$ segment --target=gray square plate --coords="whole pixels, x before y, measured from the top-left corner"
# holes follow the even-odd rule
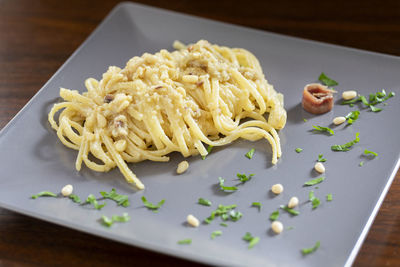
[[[0,205],[8,209],[85,232],[163,253],[211,264],[225,265],[274,266],[338,266],[351,264],[373,220],[398,168],[400,145],[398,139],[400,106],[397,96],[389,100],[383,111],[376,114],[363,109],[360,118],[354,125],[335,127],[335,136],[311,133],[312,125],[328,126],[335,116],[344,115],[355,108],[338,105],[329,113],[319,116],[312,116],[304,111],[300,105],[302,89],[306,83],[314,82],[322,71],[339,81],[338,91],[354,89],[365,95],[385,88],[400,95],[400,58],[298,39],[198,18],[134,4],[121,4],[115,8],[94,32],[21,111],[0,133],[0,161],[3,165],[0,180]],[[177,39],[187,43],[203,39],[222,45],[245,48],[253,52],[259,59],[269,82],[285,95],[285,106],[288,112],[288,124],[280,133],[284,155],[276,166],[270,166],[271,150],[266,141],[250,142],[238,141],[229,146],[216,149],[204,161],[199,157],[189,158],[190,168],[184,175],[175,175],[175,169],[182,156],[173,154],[169,163],[144,162],[130,165],[146,186],[146,191],[136,191],[126,183],[117,169],[107,173],[96,173],[85,168],[80,172],[75,171],[74,164],[77,152],[62,146],[47,121],[47,112],[58,99],[59,87],[63,87],[85,91],[83,83],[86,77],[100,78],[110,64],[123,67],[129,58],[147,52],[153,53],[163,48],[172,49],[171,44]],[[40,198],[32,201],[31,195],[43,190],[58,192],[62,186],[70,183],[74,185],[76,194],[84,199],[88,194],[116,188],[118,192],[130,195],[131,206],[125,209],[110,201],[100,212],[88,206],[79,206],[68,199]],[[185,225],[185,217],[191,213],[201,219],[205,219],[218,204],[237,204],[244,217],[237,222],[228,222],[228,227],[220,227],[220,218],[209,224],[195,229]],[[295,227],[275,236],[270,231],[269,214],[294,196],[298,196],[301,203],[299,216],[293,217],[283,212],[279,218],[286,227]],[[322,203],[315,211],[307,201],[310,188],[304,188],[302,183],[316,176],[312,169],[320,153],[326,157],[326,180],[313,190]],[[221,193],[217,185],[219,175],[224,177],[229,185],[234,184],[238,172],[255,173],[252,180],[240,186],[237,192],[230,194]],[[130,222],[117,224],[108,230],[98,222],[101,215],[121,214],[127,211],[132,218]],[[331,152],[330,145],[342,144],[354,138],[356,132],[360,132],[361,141],[349,152]],[[153,203],[165,198],[166,202],[157,214],[144,208],[140,199],[144,194]],[[247,243],[241,239],[247,231],[260,238],[260,242],[252,249],[247,249]],[[312,255],[302,256],[299,249],[313,246],[318,239],[322,246]],[[275,183],[282,183],[285,188],[283,194],[273,197],[268,189]],[[361,157],[365,148],[380,153],[377,158],[370,160]],[[212,200],[214,206],[208,207],[195,204],[200,196]],[[244,155],[252,147],[257,148],[253,160],[246,159]],[[223,235],[211,241],[210,234],[215,230],[223,230]],[[192,238],[192,245],[178,245],[177,240]],[[249,206],[256,201],[263,203],[261,211]],[[325,195],[333,193],[333,202],[325,202]],[[303,152],[298,154],[294,150],[298,147],[304,148]],[[365,161],[364,167],[359,166],[360,161]]]

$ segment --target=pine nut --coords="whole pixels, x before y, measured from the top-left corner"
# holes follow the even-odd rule
[[[282,193],[283,191],[283,186],[280,184],[276,184],[271,187],[271,191],[275,194],[277,194],[277,195]]]
[[[198,227],[199,225],[199,220],[195,217],[193,215],[189,214],[187,217],[187,220],[188,224],[194,227]]]
[[[342,98],[345,100],[349,100],[355,98],[357,96],[357,92],[353,90],[349,90],[351,91],[344,91],[342,94]]]
[[[299,203],[299,199],[297,197],[293,197],[289,200],[288,207],[289,208],[295,208]]]
[[[280,234],[283,230],[283,224],[279,221],[273,221],[271,224],[271,228],[276,234]]]
[[[66,185],[62,188],[61,192],[64,197],[67,197],[72,194],[73,190],[73,186],[69,184],[67,185]]]
[[[338,116],[340,117],[336,117],[333,119],[333,123],[336,125],[339,125],[345,122],[346,120],[346,118],[342,116]]]
[[[325,168],[324,166],[321,162],[317,162],[314,167],[316,171],[320,173],[324,173],[325,172]]]
[[[188,169],[189,165],[189,163],[187,161],[183,161],[179,163],[176,171],[178,174],[182,174],[183,173]]]

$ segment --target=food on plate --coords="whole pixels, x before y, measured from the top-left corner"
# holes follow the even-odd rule
[[[53,106],[48,117],[50,124],[57,132],[57,136],[65,146],[79,151],[76,162],[76,169],[80,170],[83,161],[91,170],[106,172],[117,166],[128,182],[135,184],[137,188],[143,189],[144,185],[128,167],[126,162],[139,162],[145,160],[160,161],[164,162],[169,160],[168,154],[174,151],[180,152],[185,157],[198,154],[205,157],[208,153],[205,146],[220,146],[228,144],[240,137],[252,141],[264,138],[272,145],[272,163],[275,164],[281,155],[280,141],[276,130],[284,128],[286,121],[286,112],[283,106],[283,95],[275,91],[265,78],[259,63],[255,56],[245,49],[225,47],[211,44],[203,39],[195,44],[186,46],[178,42],[174,44],[179,50],[172,52],[162,50],[154,55],[146,53],[139,57],[132,57],[123,69],[113,66],[109,68],[100,81],[90,78],[85,81],[87,91],[81,94],[77,91],[61,88],[60,95],[65,101]],[[268,118],[263,117],[268,112]]]
[[[334,104],[333,97],[333,93],[334,91],[321,84],[316,83],[312,83],[305,86],[303,92],[302,105],[305,110],[313,114],[322,114],[328,112],[332,109]]]
[[[357,96],[357,92],[353,90],[348,90],[350,91],[344,91],[342,94],[342,98],[345,100],[350,100],[356,97]]]

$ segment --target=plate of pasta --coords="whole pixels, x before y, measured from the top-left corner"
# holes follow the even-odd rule
[[[90,36],[23,109],[0,133],[0,155],[5,171],[1,178],[0,205],[14,211],[95,235],[162,253],[212,265],[241,266],[323,266],[351,265],[398,168],[400,145],[397,140],[398,125],[393,125],[400,108],[394,95],[399,93],[400,58],[293,38],[125,2],[117,6]],[[332,110],[322,115],[312,115],[302,108],[301,101],[304,85],[318,82],[321,71],[336,79],[335,92],[357,89],[359,96],[348,105],[342,105],[338,93]],[[344,115],[347,125],[331,125],[332,119]],[[317,162],[325,164],[321,174],[315,171],[314,166]],[[376,91],[366,101],[361,97]]]

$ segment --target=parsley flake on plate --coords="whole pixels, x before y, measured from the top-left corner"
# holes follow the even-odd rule
[[[319,77],[318,80],[322,82],[325,85],[329,87],[335,86],[339,83],[334,80],[330,78],[324,73],[322,72]]]
[[[123,213],[123,215],[122,216],[114,215],[110,218],[104,215],[103,215],[101,219],[102,219],[102,224],[108,227],[111,227],[114,223],[115,222],[127,222],[131,219],[130,218],[128,214],[129,213]]]
[[[93,205],[95,208],[95,209],[99,210],[105,206],[106,204],[106,202],[102,203],[104,204],[99,204],[96,198],[93,194],[90,194],[87,198],[85,203],[89,203]]]
[[[258,237],[253,237],[251,233],[247,232],[242,238],[244,240],[248,242],[249,243],[248,248],[249,249],[253,248],[259,241],[261,239]]]
[[[219,177],[219,185],[221,190],[226,191],[233,191],[231,192],[238,190],[238,188],[234,186],[226,186],[224,185],[225,181],[226,180],[221,177]]]
[[[39,194],[33,195],[30,197],[33,199],[37,199],[39,197],[56,197],[58,196],[54,193],[49,191],[42,191],[38,193]]]
[[[321,162],[325,162],[328,160],[325,158],[323,158],[323,154],[319,154],[318,156],[318,160],[316,161]]]
[[[315,245],[311,248],[305,248],[301,250],[302,254],[305,255],[310,254],[316,251],[320,246],[320,241],[317,241]]]
[[[183,245],[181,244],[185,244],[188,245],[192,243],[192,239],[188,239],[190,238],[186,239],[180,240],[176,243]]]
[[[276,209],[278,210],[272,212],[269,217],[270,220],[273,221],[277,220],[280,214],[279,209]]]
[[[214,231],[211,233],[211,239],[215,239],[215,237],[220,236],[222,235],[222,231],[218,230]]]
[[[310,191],[309,194],[309,199],[312,203],[312,207],[313,209],[317,208],[320,204],[321,203],[319,198],[315,197],[314,192],[315,191]]]
[[[304,150],[301,148],[297,148],[294,150],[298,153],[302,152]]]
[[[261,210],[262,204],[259,202],[252,202],[252,206],[251,204],[252,207],[257,207],[260,212]]]
[[[247,158],[252,159],[253,156],[255,152],[255,149],[253,148],[251,148],[250,151],[248,151],[245,155]]]
[[[305,186],[311,186],[321,183],[323,180],[324,182],[325,177],[320,177],[318,178],[312,179],[304,183]]]
[[[247,175],[245,173],[241,174],[242,173],[237,173],[237,177],[238,177],[240,182],[244,183],[250,180],[254,175],[255,174],[251,174]]]
[[[359,134],[359,132],[356,133],[356,138],[353,140],[343,145],[335,145],[331,146],[331,150],[334,151],[349,151],[352,146],[360,141]]]
[[[330,193],[326,195],[326,201],[332,201],[333,200],[332,193]]]
[[[203,198],[199,198],[198,200],[198,204],[206,206],[211,206],[212,204],[213,203],[209,200]]]
[[[75,194],[71,194],[70,196],[69,194],[69,197],[73,202],[77,203],[81,203],[81,201],[80,197]]]
[[[366,155],[371,155],[375,157],[379,156],[378,155],[377,153],[366,149],[364,151],[365,156]]]
[[[214,146],[210,145],[207,147],[207,153],[208,151],[207,155],[203,156],[202,155],[202,160],[205,160],[206,156],[211,152]]]
[[[113,200],[113,201],[117,202],[118,205],[122,205],[124,207],[128,207],[130,204],[129,200],[127,195],[122,195],[118,194],[114,188],[111,188],[113,189],[109,192],[107,192],[101,191],[100,193],[104,198]]]
[[[334,131],[330,128],[329,127],[317,126],[319,125],[315,126],[313,124],[313,129],[314,127],[313,131],[324,132],[328,132],[330,135],[334,135]]]
[[[299,211],[288,207],[289,206],[282,205],[279,207],[292,215],[295,215],[296,216],[300,214],[300,212]]]
[[[348,124],[352,124],[359,118],[360,112],[361,111],[356,110],[354,111],[352,111],[345,116],[346,119]]]
[[[148,201],[147,200],[144,195],[143,197],[142,195],[142,199],[141,197],[143,203],[146,207],[154,212],[158,212],[158,209],[165,203],[165,199],[163,199],[155,205],[152,203]]]

